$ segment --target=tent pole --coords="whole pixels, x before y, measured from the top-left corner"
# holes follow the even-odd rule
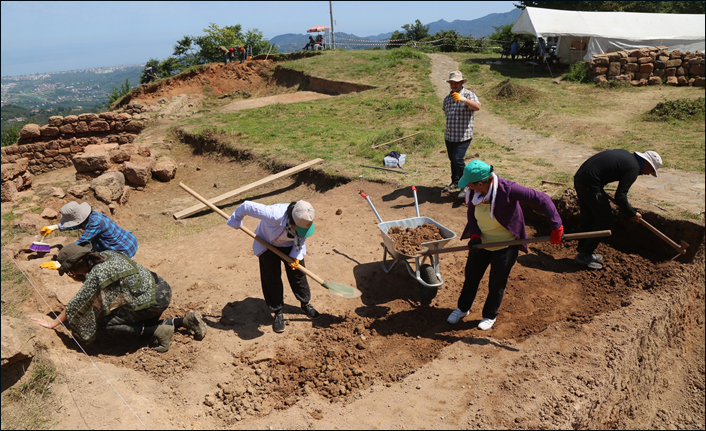
[[[334,23],[332,9],[332,3],[333,2],[329,1],[330,12],[331,28],[331,39],[332,47],[335,51],[335,44],[334,27]]]

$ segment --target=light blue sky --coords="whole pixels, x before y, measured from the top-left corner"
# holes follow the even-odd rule
[[[206,1],[141,2],[1,1],[1,75],[5,76],[141,63],[151,58],[163,59],[171,55],[176,41],[186,35],[198,36],[212,22],[220,26],[240,24],[244,30],[259,29],[267,39],[286,33],[305,34],[307,29],[316,25],[330,25],[329,1],[212,2]],[[415,1],[409,2],[333,1],[334,30],[363,37],[400,30],[402,25],[412,23],[417,19],[426,24],[443,19],[447,21],[477,19],[492,13],[506,13],[515,9],[512,1]]]

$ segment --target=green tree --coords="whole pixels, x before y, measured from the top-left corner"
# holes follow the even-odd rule
[[[404,45],[404,41],[408,40],[407,35],[396,30],[392,34],[389,39],[390,42],[386,45],[386,49],[391,49],[398,48]]]
[[[454,52],[459,51],[459,46],[463,44],[464,41],[462,36],[455,30],[439,30],[438,32],[431,36],[431,40],[437,40],[441,39],[442,41],[437,44],[441,52]]]
[[[194,65],[198,64],[198,59],[195,41],[195,38],[187,35],[177,42],[174,46],[173,56],[175,60],[179,65],[179,71],[183,70]]]
[[[223,61],[223,54],[217,50],[219,46],[232,47],[239,45],[244,45],[243,41],[244,37],[242,33],[242,28],[240,24],[229,26],[220,27],[214,23],[210,23],[209,27],[204,29],[205,35],[196,38],[195,42],[199,47],[198,56],[200,64],[211,62],[219,62]]]
[[[706,9],[706,2],[702,1],[573,1],[569,2],[563,1],[522,1],[514,5],[518,8],[533,7],[563,10],[580,11],[614,11],[629,12],[662,13],[697,14],[703,14]]]
[[[414,24],[406,24],[400,27],[405,30],[408,38],[414,41],[420,41],[429,36],[429,26],[425,26],[417,19]]]
[[[127,77],[125,81],[119,88],[112,87],[112,93],[109,94],[105,106],[106,108],[110,108],[116,101],[120,99],[131,91],[131,86]]]
[[[251,47],[253,56],[261,54],[267,54],[268,50],[272,55],[278,52],[275,46],[271,45],[268,40],[264,38],[262,32],[256,29],[253,30],[248,30],[244,37],[244,41],[243,46]],[[272,50],[270,51],[270,46],[272,46]]]
[[[19,133],[23,126],[32,121],[26,121],[24,122],[10,125],[3,127],[1,134],[1,147],[13,145],[18,141],[19,137]]]

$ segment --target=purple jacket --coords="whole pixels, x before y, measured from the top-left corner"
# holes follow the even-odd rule
[[[547,194],[521,186],[511,181],[498,177],[498,186],[494,214],[496,220],[518,239],[527,239],[524,216],[519,203],[524,203],[537,205],[542,213],[547,217],[551,229],[555,230],[562,226],[562,221],[553,202]],[[474,235],[481,235],[475,216],[475,206],[469,203],[467,217],[468,221],[460,239],[466,239]],[[519,248],[526,253],[528,249],[528,245],[524,244]]]

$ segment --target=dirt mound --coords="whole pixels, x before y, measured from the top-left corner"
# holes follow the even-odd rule
[[[389,229],[388,234],[394,242],[395,251],[405,255],[414,255],[423,249],[422,243],[441,240],[443,239],[438,226],[430,223],[424,223],[423,225],[413,228],[409,227],[405,229],[399,226],[395,226]]]
[[[227,65],[219,63],[211,63],[180,74],[158,82],[139,86],[121,100],[120,104],[125,105],[133,101],[137,101],[147,104],[155,104],[158,100],[165,98],[169,100],[173,97],[184,94],[206,94],[211,93],[216,96],[237,91],[248,91],[265,88],[272,71],[275,66],[275,62],[271,60],[253,60],[242,64],[238,63],[231,63]]]

